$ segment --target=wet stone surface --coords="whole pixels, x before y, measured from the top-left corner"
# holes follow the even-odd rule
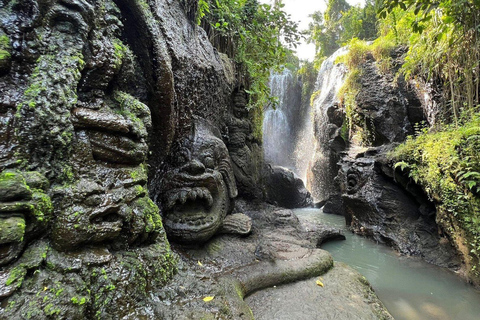
[[[390,319],[388,314],[367,283],[359,274],[344,266],[333,267],[333,260],[327,252],[317,248],[317,244],[331,237],[341,237],[340,233],[334,229],[320,224],[302,224],[291,210],[283,209],[262,203],[254,204],[239,200],[233,212],[241,210],[246,215],[252,218],[252,233],[247,237],[224,235],[218,235],[200,247],[195,248],[175,245],[173,249],[181,256],[178,276],[165,288],[164,295],[167,302],[160,313],[167,319],[254,319],[259,305],[265,305],[265,319],[273,319],[276,310],[267,308],[277,303],[269,295],[273,287],[285,284],[286,289],[279,304],[290,304],[291,312],[300,312],[306,307],[290,295],[298,293],[295,288],[304,286],[304,280],[316,282],[310,278],[320,276],[328,278],[329,289],[323,293],[326,298],[318,301],[310,299],[307,307],[316,312],[311,314],[343,315],[345,319],[350,315],[358,311],[362,315],[368,315],[367,319]],[[214,297],[211,301],[203,301],[207,297]],[[346,304],[343,309],[338,309],[342,304]],[[339,300],[333,305],[331,300]],[[252,315],[250,307],[254,310]]]

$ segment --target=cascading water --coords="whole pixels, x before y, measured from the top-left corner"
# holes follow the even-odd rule
[[[289,158],[290,142],[288,138],[291,135],[288,121],[284,112],[280,109],[270,109],[265,112],[263,124],[263,139],[265,156],[266,162],[291,168],[292,166],[291,159]]]
[[[308,164],[312,156],[313,133],[313,129],[309,106],[302,103],[302,87],[289,70],[285,69],[282,73],[271,75],[269,85],[271,89],[271,94],[278,98],[278,106],[274,109],[270,107],[265,111],[263,126],[263,143],[266,161],[274,165],[278,165],[286,167],[293,171],[305,181]]]
[[[290,124],[287,118],[287,111],[289,104],[287,93],[291,87],[294,79],[290,71],[286,68],[281,74],[271,74],[269,84],[272,96],[278,97],[278,104],[274,110],[271,106],[265,111],[263,125],[263,141],[265,156],[265,160],[270,163],[276,165],[284,166],[289,168],[293,168],[293,163],[290,157],[292,146]]]
[[[324,61],[318,75],[314,93],[316,96],[313,103],[315,121],[314,125],[315,143],[315,151],[311,168],[308,174],[307,185],[315,198],[321,200],[325,200],[331,196],[332,186],[334,182],[334,178],[337,173],[331,168],[335,168],[338,160],[331,149],[333,142],[333,137],[338,136],[340,128],[332,124],[329,120],[329,110],[333,110],[338,104],[338,100],[337,95],[344,82],[346,73],[346,67],[342,64],[335,64],[335,60],[349,51],[345,48],[339,48],[334,54]]]

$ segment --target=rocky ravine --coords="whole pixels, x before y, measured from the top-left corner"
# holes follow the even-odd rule
[[[196,5],[196,1],[148,0],[61,0],[42,1],[3,2],[0,16],[0,198],[0,319],[100,319],[217,318],[238,319],[251,317],[251,312],[243,298],[250,293],[273,285],[300,280],[344,267],[334,267],[330,254],[316,248],[318,243],[330,237],[339,237],[338,232],[319,226],[302,226],[291,212],[262,204],[234,203],[238,196],[261,201],[264,196],[260,142],[252,139],[251,115],[246,108],[246,94],[236,81],[234,65],[226,58],[219,55],[207,40],[204,31],[186,18],[183,6]],[[346,276],[356,283],[349,288],[367,296],[367,300],[354,302],[368,312],[386,314],[368,286],[358,275]],[[197,245],[197,249],[176,245],[171,249],[167,236],[172,240]],[[299,202],[308,201],[309,195],[299,188]],[[297,179],[287,175],[285,181],[296,184]],[[214,296],[210,303],[203,300],[204,296]],[[233,231],[237,235],[219,234]]]
[[[318,86],[323,90],[314,103],[315,111],[317,144],[321,145],[312,165],[314,172],[326,170],[327,174],[311,177],[310,182],[314,191],[328,185],[327,192],[322,194],[325,202],[324,211],[344,215],[347,222],[354,232],[370,237],[381,243],[391,246],[403,254],[419,256],[431,263],[456,270],[460,268],[460,259],[445,234],[435,221],[436,211],[434,205],[417,185],[398,170],[393,170],[393,164],[388,162],[387,157],[388,152],[414,132],[415,124],[425,120],[423,106],[413,86],[405,81],[401,76],[394,78],[396,70],[400,67],[405,49],[400,47],[392,53],[393,70],[386,74],[380,72],[372,56],[367,56],[366,61],[359,67],[363,70],[359,80],[361,89],[355,98],[356,105],[354,127],[347,139],[346,118],[337,96],[346,72],[345,66],[333,63],[337,56],[347,52],[343,48],[325,61],[320,72]],[[363,138],[363,143],[359,139],[359,133]]]

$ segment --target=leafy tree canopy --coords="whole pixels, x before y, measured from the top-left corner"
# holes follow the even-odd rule
[[[317,60],[320,61],[324,57],[330,55],[352,38],[356,38],[370,40],[376,38],[377,34],[376,24],[377,20],[376,15],[377,5],[374,0],[367,0],[363,9],[357,6],[351,6],[344,0],[329,0],[327,4],[327,10],[323,13],[317,11],[311,15],[312,21],[307,32],[308,36],[308,42],[316,44],[316,52]]]
[[[199,0],[198,6],[197,20],[201,27],[205,29],[212,44],[221,52],[226,54],[238,63],[243,72],[239,72],[239,76],[246,75],[245,79],[240,77],[239,82],[245,86],[250,96],[250,106],[261,108],[266,105],[276,102],[270,95],[270,90],[268,86],[268,80],[271,70],[280,70],[288,61],[288,57],[292,55],[290,48],[296,47],[300,39],[297,24],[290,20],[290,16],[283,11],[284,5],[281,0],[276,0],[273,5],[259,3],[258,0]]]

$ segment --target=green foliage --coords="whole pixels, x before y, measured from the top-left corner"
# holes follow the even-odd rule
[[[395,46],[392,42],[384,38],[380,38],[369,44],[365,41],[354,38],[348,44],[349,53],[338,57],[335,63],[342,63],[346,65],[348,69],[347,75],[343,85],[339,90],[338,96],[344,108],[346,116],[348,127],[343,129],[345,137],[352,136],[357,133],[362,143],[368,145],[373,142],[372,129],[373,124],[362,116],[357,111],[356,97],[361,87],[359,81],[362,74],[361,65],[370,53],[373,56],[380,71],[385,73],[390,71],[391,64],[391,59],[390,55],[392,50]]]
[[[7,35],[0,35],[0,61],[9,59],[11,56],[10,50],[11,51],[10,45],[10,41]]]
[[[460,115],[463,110],[474,110],[480,101],[480,2],[475,0],[460,0],[456,1],[446,0],[437,1],[423,0],[399,0],[395,1],[384,1],[380,14],[386,37],[394,31],[397,42],[408,44],[410,48],[401,71],[409,78],[415,78],[424,82],[434,81],[443,85],[443,99],[441,107],[442,114],[447,122],[451,120],[458,124]]]
[[[196,22],[199,26],[200,24],[202,19],[206,14],[210,13],[208,1],[204,0],[199,0],[198,3],[198,13],[196,17]]]
[[[351,6],[344,0],[329,0],[325,13],[315,12],[310,16],[313,21],[309,24],[308,35],[308,41],[315,44],[316,48],[316,59],[319,60],[334,53],[340,46],[345,44],[354,38],[366,40],[373,40],[377,34],[377,30],[376,5],[374,1],[368,0],[363,8],[356,6]]]
[[[275,1],[275,5],[261,4],[256,0],[205,0],[203,6],[209,9],[202,12],[203,16],[200,24],[205,30],[212,44],[221,52],[226,54],[237,63],[240,68],[238,73],[239,83],[245,87],[250,97],[249,107],[262,108],[267,105],[275,104],[275,99],[271,97],[268,82],[271,70],[279,71],[288,63],[289,51],[286,46],[296,46],[300,36],[297,31],[297,24],[291,21],[289,16],[282,9],[285,5],[280,1]]]
[[[447,226],[451,225],[451,221],[457,221],[460,227],[464,230],[471,256],[477,265],[480,258],[480,153],[480,114],[475,114],[471,119],[457,127],[450,125],[437,132],[429,132],[425,128],[415,137],[411,137],[388,156],[396,162],[395,167],[407,173],[414,181],[422,186],[431,200],[435,202],[440,212],[437,218],[440,225]]]

